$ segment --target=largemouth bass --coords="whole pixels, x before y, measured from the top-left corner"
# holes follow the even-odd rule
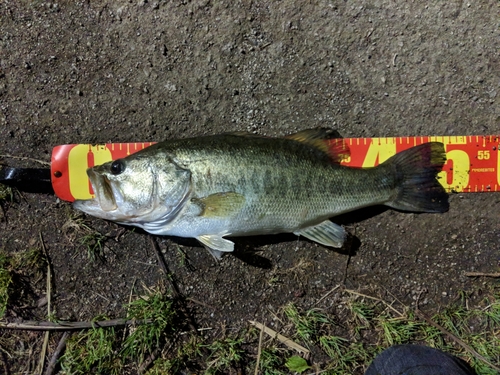
[[[128,225],[137,226],[152,234],[197,238],[218,259],[222,253],[233,251],[234,243],[225,237],[292,232],[327,246],[342,247],[347,233],[343,228],[329,220],[331,217],[367,206],[384,205],[403,211],[441,213],[448,210],[448,196],[436,178],[446,159],[443,143],[434,142],[423,144],[399,153],[377,167],[369,168],[351,168],[340,165],[340,161],[349,151],[340,147],[328,147],[325,139],[329,134],[323,129],[303,131],[283,138],[273,138],[236,133],[166,141],[149,147],[127,157],[90,168],[87,172],[95,193],[95,199],[75,201],[74,207],[90,215]]]

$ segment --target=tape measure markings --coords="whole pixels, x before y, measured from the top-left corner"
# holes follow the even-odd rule
[[[354,167],[373,167],[386,160],[396,153],[420,144],[430,142],[440,142],[444,144],[448,159],[438,177],[440,182],[448,192],[495,192],[500,191],[500,175],[499,135],[489,136],[434,136],[371,138],[348,138],[341,140],[350,150],[350,156],[342,161],[343,165]],[[85,144],[75,144],[58,146],[53,149],[51,168],[52,182],[55,193],[60,199],[71,201],[78,199],[90,199],[93,193],[86,174],[87,168],[126,156],[150,146],[156,142],[139,142],[135,143],[112,143],[95,145]],[[338,138],[331,146],[338,145]]]

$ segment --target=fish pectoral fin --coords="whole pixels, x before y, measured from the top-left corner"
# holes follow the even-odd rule
[[[233,192],[223,192],[209,195],[209,196],[201,198],[192,198],[191,202],[199,206],[201,209],[199,216],[208,217],[228,217],[240,211],[245,202],[245,197],[239,193]]]
[[[317,225],[301,229],[300,231],[295,231],[294,234],[303,236],[311,240],[319,243],[323,245],[337,248],[341,248],[343,246],[346,236],[345,230],[341,226],[334,223],[329,220],[326,220]]]
[[[234,244],[232,241],[225,239],[219,235],[202,235],[195,238],[209,249],[209,251],[217,260],[221,258],[222,254],[228,252],[232,252],[234,249]]]

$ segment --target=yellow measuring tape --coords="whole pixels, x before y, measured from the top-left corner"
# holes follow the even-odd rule
[[[413,137],[371,138],[347,138],[341,140],[350,150],[350,156],[341,162],[348,167],[374,167],[399,152],[420,144],[430,142],[442,142],[445,146],[447,160],[438,176],[440,182],[448,192],[500,192],[500,158],[499,149],[500,135],[488,136],[435,136]],[[155,143],[153,142],[138,143],[113,143],[93,145],[87,144],[75,144],[58,146],[53,149],[51,166],[52,182],[56,195],[63,200],[72,201],[76,199],[90,199],[94,195],[86,174],[87,168],[127,156]]]

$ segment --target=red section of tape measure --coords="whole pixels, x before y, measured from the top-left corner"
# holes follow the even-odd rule
[[[377,165],[396,153],[427,142],[442,142],[445,146],[447,159],[442,171],[438,176],[440,182],[448,192],[495,192],[500,191],[500,165],[499,148],[500,136],[426,136],[421,137],[373,138],[359,138],[343,139],[344,143],[349,147],[351,156],[341,164],[353,167],[369,167]]]
[[[387,138],[349,138],[341,140],[350,151],[350,155],[341,164],[352,167],[374,167],[396,153],[420,144],[433,141],[444,143],[447,157],[447,161],[438,177],[441,183],[448,192],[489,192],[500,191],[500,159],[499,148],[500,136],[445,136],[441,137],[409,137]],[[57,146],[53,150],[51,167],[53,188],[56,194],[60,199],[71,201],[78,199],[89,199],[94,195],[86,174],[87,168],[129,155],[153,144],[149,142],[143,143],[117,143],[96,145],[82,144],[77,144]],[[333,140],[330,146],[338,148],[338,140]]]
[[[142,142],[140,143],[117,143],[93,145],[87,144],[72,144],[56,146],[52,151],[51,166],[52,185],[55,193],[60,199],[72,202],[77,199],[90,199],[93,195],[92,187],[86,173],[87,169],[95,165],[99,165],[111,160],[114,160],[125,157],[155,143],[153,142]]]

